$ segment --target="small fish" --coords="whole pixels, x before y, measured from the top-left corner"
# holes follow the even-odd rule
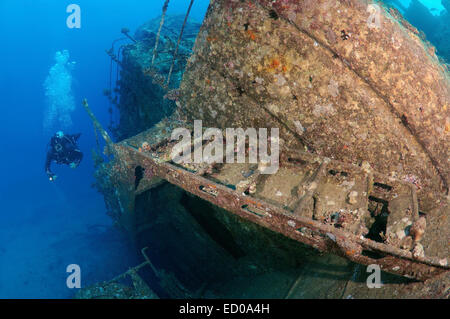
[[[341,36],[342,40],[346,40],[350,38],[350,35],[345,32],[347,31],[343,30],[341,32]]]

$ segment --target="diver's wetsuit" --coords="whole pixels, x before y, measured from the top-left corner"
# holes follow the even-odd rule
[[[45,167],[46,172],[51,181],[55,176],[51,170],[51,162],[54,161],[58,164],[66,164],[68,165],[73,164],[76,166],[78,166],[82,159],[83,153],[79,150],[77,145],[77,141],[81,134],[72,135],[66,135],[59,137],[56,135],[52,137],[50,142],[48,148],[46,160]]]

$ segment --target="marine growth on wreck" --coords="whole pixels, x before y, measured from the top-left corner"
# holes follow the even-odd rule
[[[211,1],[201,26],[182,15],[158,17],[137,30],[134,42],[123,47],[117,93],[120,118],[113,131],[115,142],[108,142],[106,148],[110,161],[98,164],[96,188],[104,195],[110,216],[134,238],[139,248],[148,249],[147,262],[154,257],[160,261],[149,276],[158,283],[154,293],[160,297],[361,298],[449,298],[449,235],[450,81],[448,69],[449,2],[442,0],[443,11],[437,14],[416,0],[406,5],[401,1],[313,1],[217,0]],[[187,147],[209,153],[229,128],[240,128],[249,136],[253,128],[278,128],[279,134],[275,141],[280,147],[279,166],[274,174],[263,174],[266,163],[249,161],[238,163],[225,162],[226,156],[238,154],[240,147],[224,149],[214,161],[174,162],[172,150],[180,140],[171,133],[181,126],[194,134],[194,143]],[[374,265],[383,269],[383,289],[370,289],[366,283],[367,270]],[[220,132],[195,144],[194,120]],[[251,137],[241,145],[249,158],[252,148]],[[176,31],[183,30],[183,22],[185,29],[174,49]],[[169,72],[173,64],[177,73]],[[170,73],[174,79],[167,85]],[[165,31],[158,36],[158,28]],[[168,28],[159,28],[165,22]]]
[[[5,135],[2,146],[5,178],[0,193],[5,204],[0,219],[0,298],[163,299],[185,299],[209,303],[205,299],[323,299],[450,298],[450,194],[450,0],[188,0],[118,1],[90,0],[61,6],[47,1],[1,0],[0,23],[5,31],[0,57],[3,62],[0,77]]]

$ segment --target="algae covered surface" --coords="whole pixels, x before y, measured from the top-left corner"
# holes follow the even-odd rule
[[[187,24],[196,35],[185,39],[181,47],[186,55],[170,88],[159,85],[168,73],[171,53],[162,53],[161,67],[148,71],[158,18],[142,27],[136,34],[137,42],[124,49],[120,104],[121,120],[114,132],[122,149],[131,146],[140,153],[158,157],[157,163],[169,162],[168,155],[159,149],[161,140],[177,125],[202,120],[204,126],[218,128],[279,128],[282,152],[296,150],[327,158],[384,176],[386,183],[376,182],[341,195],[332,184],[337,178],[340,186],[355,183],[342,172],[328,171],[326,181],[317,191],[328,200],[324,205],[315,196],[308,213],[302,212],[302,216],[326,224],[340,213],[340,222],[332,224],[353,234],[400,249],[403,255],[419,260],[428,257],[436,258],[438,267],[448,267],[450,229],[449,225],[450,85],[445,43],[439,36],[432,37],[435,46],[426,41],[424,34],[403,17],[411,17],[423,10],[414,0],[408,9],[365,0],[343,1],[263,1],[212,0],[201,26],[193,22]],[[141,184],[134,184],[136,162],[130,152],[120,153],[123,161],[100,164],[96,173],[98,189],[104,194],[111,216],[134,237],[139,248],[149,247],[150,257],[157,266],[146,278],[157,296],[164,298],[198,297],[205,298],[448,298],[450,281],[447,272],[423,281],[382,273],[383,289],[368,289],[366,267],[349,260],[294,241],[211,204],[157,178],[156,170],[144,170]],[[205,168],[200,175],[253,196],[297,213],[293,199],[302,192],[294,187],[304,175],[282,165],[278,173],[258,180],[258,185],[245,179],[249,167],[231,166]],[[339,202],[362,206],[352,215],[326,207]],[[373,192],[373,186],[380,188],[364,207],[357,194]],[[448,12],[439,15],[439,27],[445,34]],[[168,17],[178,27],[182,17]],[[162,42],[163,48],[171,48],[171,39]],[[346,217],[356,219],[344,226]],[[411,186],[411,194],[401,184]],[[327,214],[311,213],[323,209]]]

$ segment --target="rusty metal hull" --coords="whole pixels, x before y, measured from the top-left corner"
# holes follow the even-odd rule
[[[436,207],[436,194],[448,194],[450,170],[450,83],[448,71],[439,61],[431,47],[424,43],[416,30],[391,9],[382,8],[380,28],[370,28],[368,6],[373,1],[353,0],[322,0],[246,1],[219,0],[212,1],[195,45],[194,54],[189,61],[181,86],[181,107],[190,120],[201,119],[210,127],[280,127],[282,138],[293,147],[306,147],[315,153],[350,163],[368,162],[378,171],[402,180],[411,180],[419,187],[418,196],[421,207],[426,211]]]
[[[108,168],[108,183],[115,188],[118,205],[117,219],[132,232],[139,227],[133,224],[134,196],[165,180],[232,213],[322,251],[333,252],[361,264],[379,264],[384,271],[420,280],[426,280],[448,271],[449,200],[448,196],[450,145],[450,82],[447,68],[440,64],[431,47],[424,44],[417,31],[392,10],[382,9],[380,28],[372,28],[367,25],[369,1],[358,0],[250,1],[217,0],[212,1],[176,96],[177,113],[185,115],[188,121],[203,120],[204,126],[224,128],[279,128],[283,149],[280,160],[280,172],[266,179],[266,184],[257,175],[241,181],[226,164],[213,174],[211,167],[186,167],[174,165],[168,157],[168,132],[177,125],[169,121],[120,143],[111,145],[115,158]],[[385,210],[389,210],[388,226],[382,242],[368,239],[364,220],[374,214],[368,210],[373,203],[382,203]],[[425,254],[417,254],[405,240],[406,229],[422,215],[426,216],[428,224],[424,240]],[[134,188],[136,167],[144,168],[145,173],[138,187]],[[346,218],[341,224],[329,222],[337,211]],[[284,188],[279,198],[273,195],[274,185]],[[151,146],[149,150],[139,149],[147,141]],[[348,196],[352,192],[359,195],[349,201]],[[249,185],[253,186],[254,194],[248,194]]]
[[[133,201],[135,195],[150,187],[155,182],[155,178],[161,178],[211,203],[239,216],[324,252],[332,252],[361,264],[378,264],[384,271],[421,280],[426,280],[449,270],[448,265],[443,265],[439,258],[425,257],[414,257],[412,253],[398,248],[371,240],[346,230],[337,228],[300,215],[293,211],[288,210],[255,197],[246,195],[200,174],[175,165],[167,161],[162,161],[155,153],[161,154],[157,149],[153,152],[145,152],[138,150],[128,140],[114,146],[119,157],[114,166],[115,175],[118,179],[116,184],[128,185],[124,197],[122,192],[121,198],[129,198],[126,206],[132,209],[121,213],[127,215],[133,215]],[[134,171],[137,166],[144,168],[146,172],[141,184],[136,191],[133,187]],[[333,167],[345,168],[348,172],[353,169],[346,164],[333,163]],[[367,252],[376,252],[380,257],[376,259],[368,256]],[[303,159],[308,160],[313,155],[305,153]],[[379,180],[382,175],[375,174]],[[393,180],[386,177],[393,184]],[[360,168],[352,168],[358,171]]]

